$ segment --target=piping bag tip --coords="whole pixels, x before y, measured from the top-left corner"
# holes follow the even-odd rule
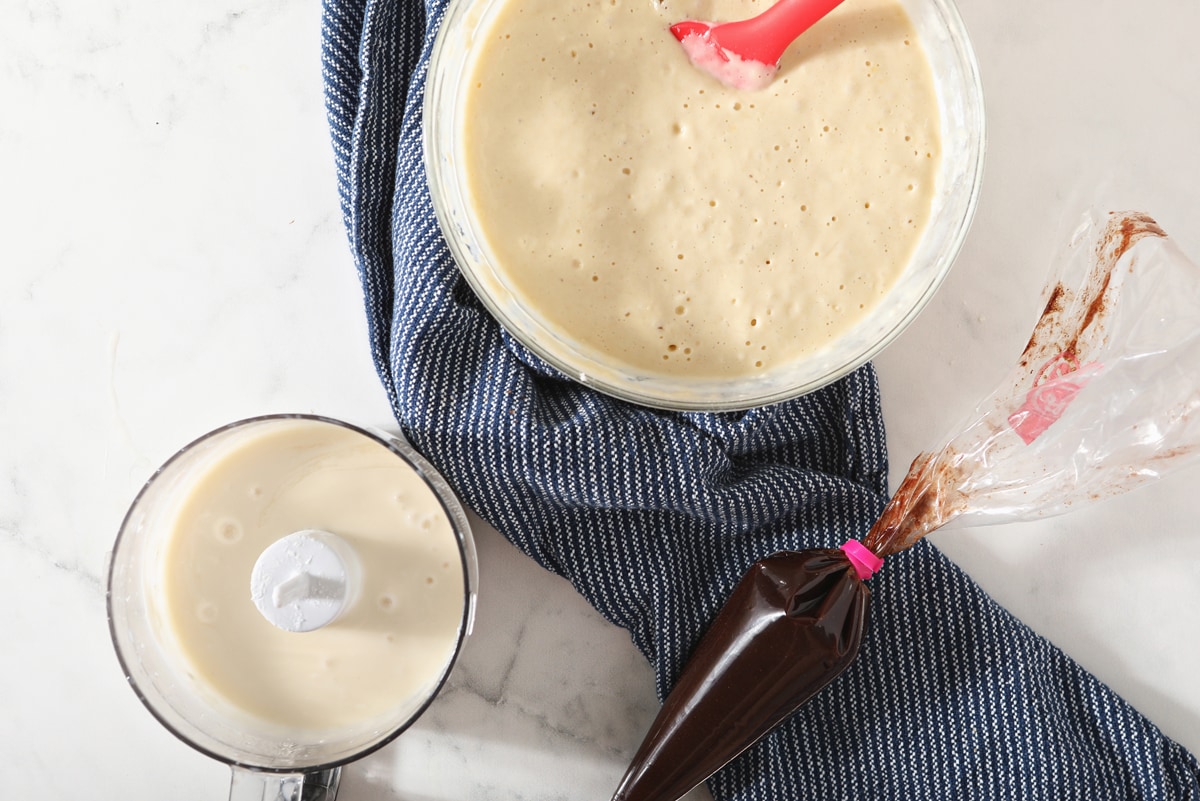
[[[775,729],[855,661],[865,631],[870,591],[860,578],[867,569],[873,573],[883,561],[856,542],[842,548],[780,552],[756,562],[745,572],[699,642],[629,766],[612,801],[676,801]]]

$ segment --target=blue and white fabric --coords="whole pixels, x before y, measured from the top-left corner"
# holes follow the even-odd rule
[[[323,72],[345,224],[363,287],[374,361],[404,434],[438,467],[470,506],[540,565],[564,577],[609,620],[626,629],[654,668],[660,697],[665,696],[712,616],[749,563],[776,550],[834,546],[864,533],[886,502],[887,458],[877,384],[870,365],[820,392],[776,406],[739,414],[666,413],[619,402],[569,382],[506,335],[475,299],[451,259],[435,220],[422,164],[422,100],[432,39],[445,11],[445,0],[324,0]],[[923,544],[890,559],[872,586],[872,622],[857,663],[778,730],[714,777],[708,784],[717,801],[775,801],[781,799],[1003,799],[1069,801],[1200,799],[1200,763],[1096,679],[1001,608],[932,546]]]

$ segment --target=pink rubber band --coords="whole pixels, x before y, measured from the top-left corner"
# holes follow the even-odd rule
[[[841,547],[854,567],[860,580],[864,581],[872,577],[883,565],[883,561],[858,541],[853,538],[844,543]]]

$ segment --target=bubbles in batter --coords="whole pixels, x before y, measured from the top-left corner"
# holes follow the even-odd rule
[[[859,0],[851,10],[842,5],[808,33],[803,54],[789,52],[771,89],[748,94],[730,90],[692,67],[667,29],[676,11],[653,3],[623,5],[617,15],[604,6],[565,6],[552,0],[501,1],[490,30],[520,39],[520,47],[493,38],[468,68],[481,85],[468,95],[462,119],[468,185],[489,248],[521,304],[566,336],[640,372],[735,378],[805,357],[859,321],[886,293],[904,268],[927,222],[940,151],[938,113],[932,75],[906,13],[897,0]],[[731,296],[760,320],[753,341],[768,348],[760,358],[748,358],[739,335],[745,316],[729,317]],[[746,0],[715,0],[707,13],[730,20],[749,16]],[[767,328],[761,325],[771,304],[785,310]],[[682,284],[692,292],[685,304],[674,294]],[[870,280],[852,283],[840,277],[862,273]],[[584,265],[610,264],[602,273]]]
[[[196,605],[196,617],[202,624],[211,624],[216,622],[219,617],[219,609],[215,603],[204,601]]]
[[[237,544],[243,537],[243,530],[239,521],[229,518],[223,518],[218,520],[214,527],[214,532],[216,539],[220,542],[229,545]]]

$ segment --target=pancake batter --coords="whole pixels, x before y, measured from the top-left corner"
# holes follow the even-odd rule
[[[805,34],[786,52],[772,85],[757,91],[732,90],[693,66],[667,28],[682,19],[735,20],[756,15],[764,6],[749,0],[700,1],[602,0],[566,4],[553,0],[504,3],[476,43],[465,110],[464,149],[470,189],[486,240],[515,292],[553,327],[640,374],[741,378],[761,373],[811,354],[834,340],[878,304],[904,269],[928,221],[940,158],[939,119],[931,69],[906,13],[896,0],[848,0]]]
[[[332,423],[303,419],[280,421],[236,441],[201,471],[180,503],[162,560],[162,588],[168,628],[191,671],[204,687],[252,716],[290,729],[327,730],[363,725],[421,706],[453,657],[464,615],[464,580],[458,541],[445,510],[419,475],[388,448],[358,432]],[[321,629],[299,633],[274,627],[258,610],[251,598],[251,571],[260,554],[277,539],[310,528],[334,533],[353,549],[362,570],[357,600],[341,617]]]

